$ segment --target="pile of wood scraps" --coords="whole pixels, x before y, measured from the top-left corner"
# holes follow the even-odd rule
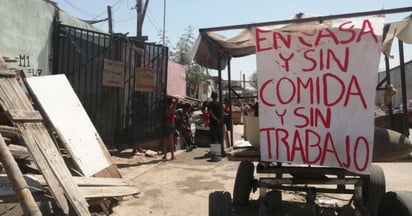
[[[64,75],[56,75],[26,78],[21,71],[6,68],[0,64],[0,159],[2,170],[0,176],[0,206],[4,204],[16,203],[20,205],[21,214],[30,215],[38,215],[56,213],[67,215],[90,215],[97,205],[104,211],[109,211],[107,201],[108,199],[139,194],[137,188],[129,184],[122,179],[116,165],[112,163],[110,155],[103,142],[87,115],[67,79]]]

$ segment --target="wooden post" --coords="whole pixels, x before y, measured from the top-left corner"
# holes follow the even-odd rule
[[[111,6],[109,5],[107,6],[108,18],[108,25],[109,25],[108,31],[111,35],[113,32],[113,24],[112,13]]]
[[[0,132],[0,161],[3,165],[8,177],[13,185],[13,189],[15,192],[24,213],[24,215],[38,216],[42,215],[42,214],[33,197],[28,187],[27,183],[23,177],[22,173],[4,141],[4,140]]]

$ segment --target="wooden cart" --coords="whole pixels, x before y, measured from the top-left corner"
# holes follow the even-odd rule
[[[386,193],[384,172],[380,167],[370,163],[372,159],[372,155],[368,148],[371,140],[373,120],[369,114],[360,112],[355,115],[355,111],[369,111],[373,105],[374,91],[370,82],[365,82],[364,89],[367,95],[369,105],[355,106],[352,110],[342,103],[335,112],[347,115],[336,118],[334,124],[343,126],[333,131],[341,139],[336,142],[346,146],[348,141],[343,139],[340,133],[345,129],[349,135],[366,134],[364,157],[354,154],[352,158],[364,160],[364,170],[356,169],[344,169],[340,162],[338,167],[334,161],[328,165],[341,168],[332,168],[323,166],[288,164],[290,163],[267,162],[262,160],[259,149],[251,148],[231,149],[225,152],[229,160],[240,161],[233,190],[233,201],[230,192],[220,191],[212,192],[209,197],[209,215],[233,215],[232,205],[239,206],[248,205],[250,193],[259,190],[258,207],[260,215],[269,215],[282,206],[282,191],[297,191],[304,192],[304,208],[300,215],[387,215],[395,210],[399,215],[412,216],[412,195],[408,193]],[[230,84],[230,58],[258,53],[259,78],[259,100],[264,101],[263,118],[261,115],[260,130],[269,130],[284,126],[285,121],[294,122],[281,129],[285,131],[297,131],[304,126],[317,131],[317,125],[299,125],[296,119],[283,119],[284,115],[275,108],[280,107],[284,114],[288,111],[299,118],[305,116],[296,107],[304,105],[300,102],[306,99],[307,104],[320,106],[318,113],[327,112],[321,108],[330,107],[329,103],[319,103],[327,97],[328,87],[335,90],[337,85],[319,84],[327,79],[328,73],[338,72],[330,76],[346,74],[347,68],[339,66],[334,70],[325,65],[323,51],[330,52],[329,60],[336,57],[333,50],[338,47],[346,50],[344,56],[348,56],[349,48],[340,46],[348,41],[344,39],[340,41],[336,38],[319,42],[320,37],[324,39],[334,34],[318,34],[319,38],[306,40],[302,37],[315,35],[316,29],[320,29],[332,20],[337,19],[405,12],[411,12],[412,8],[398,8],[398,9],[374,11],[318,17],[302,18],[303,14],[297,14],[295,19],[271,22],[200,29],[201,37],[194,58],[198,64],[218,70],[220,79],[222,70],[228,61],[229,79]],[[341,207],[331,206],[323,206],[316,198],[319,193],[349,194],[350,198],[346,204]],[[372,66],[361,69],[363,77],[359,76],[359,80],[367,80],[368,75],[372,76],[377,58],[373,59],[370,64],[360,61],[358,56],[353,59],[357,66]],[[214,31],[235,30],[244,30],[238,35],[229,39],[214,38]],[[331,43],[331,46],[319,51],[319,63],[310,56],[321,43]],[[368,57],[368,52],[361,50],[363,46],[353,45],[353,53],[362,54],[362,58]],[[351,79],[356,76],[357,69],[349,76],[345,76],[339,83],[343,85],[343,80],[353,84]],[[262,150],[265,160],[276,161],[269,156],[270,148]],[[295,93],[299,87],[303,91],[298,93],[300,99],[294,99],[291,92]],[[374,46],[380,42],[374,36],[374,40],[364,40],[365,43],[375,41]],[[249,30],[254,27],[268,27],[259,29],[250,34]],[[291,46],[291,36],[300,46]],[[315,90],[308,93],[310,84],[316,85]],[[300,56],[296,62],[290,61],[295,54]],[[330,128],[330,124],[323,124],[320,130]],[[294,160],[282,158],[277,161],[289,162]],[[345,121],[351,116],[354,124]],[[340,26],[335,29],[346,31],[345,27]],[[354,130],[346,130],[354,125],[358,127]],[[271,146],[270,139],[266,138],[267,146]],[[291,65],[296,66],[293,71],[288,70]],[[365,25],[362,24],[359,32],[363,32]],[[287,84],[281,85],[279,80],[284,80]],[[385,79],[380,84],[385,82],[390,84],[390,80]],[[364,172],[367,167],[371,172],[367,174]],[[394,33],[386,30],[386,36]],[[292,36],[290,32],[302,34]],[[286,96],[282,99],[280,95],[284,92]],[[349,95],[356,94],[360,92],[349,92]],[[222,96],[222,90],[220,85],[219,92]],[[265,135],[275,137],[277,134]],[[375,53],[378,49],[369,50]],[[317,95],[317,99],[313,99],[313,95]],[[311,44],[306,41],[318,42]],[[304,163],[302,158],[298,163]],[[301,84],[297,88],[294,84]],[[302,99],[299,94],[303,93]]]

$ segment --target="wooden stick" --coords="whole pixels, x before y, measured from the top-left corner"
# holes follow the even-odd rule
[[[9,178],[13,185],[13,188],[15,192],[23,211],[25,215],[40,216],[42,214],[33,197],[28,187],[27,183],[23,177],[22,173],[13,157],[8,148],[0,132],[0,161],[3,165],[6,172]]]

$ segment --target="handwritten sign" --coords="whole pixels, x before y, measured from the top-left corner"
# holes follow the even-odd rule
[[[259,127],[261,154],[262,161],[269,161],[316,165],[343,168],[358,173],[366,174],[370,172],[370,165],[372,157],[374,130],[374,113],[375,89],[380,52],[381,37],[383,25],[383,18],[375,18],[366,20],[334,21],[332,26],[307,32],[284,32],[267,30],[255,28],[259,102]]]
[[[150,92],[154,91],[154,84],[155,76],[152,68],[145,68],[137,67],[135,73],[135,91],[146,92]]]
[[[124,65],[122,62],[106,59],[104,59],[103,78],[103,85],[106,86],[119,87],[123,88],[124,86]]]

